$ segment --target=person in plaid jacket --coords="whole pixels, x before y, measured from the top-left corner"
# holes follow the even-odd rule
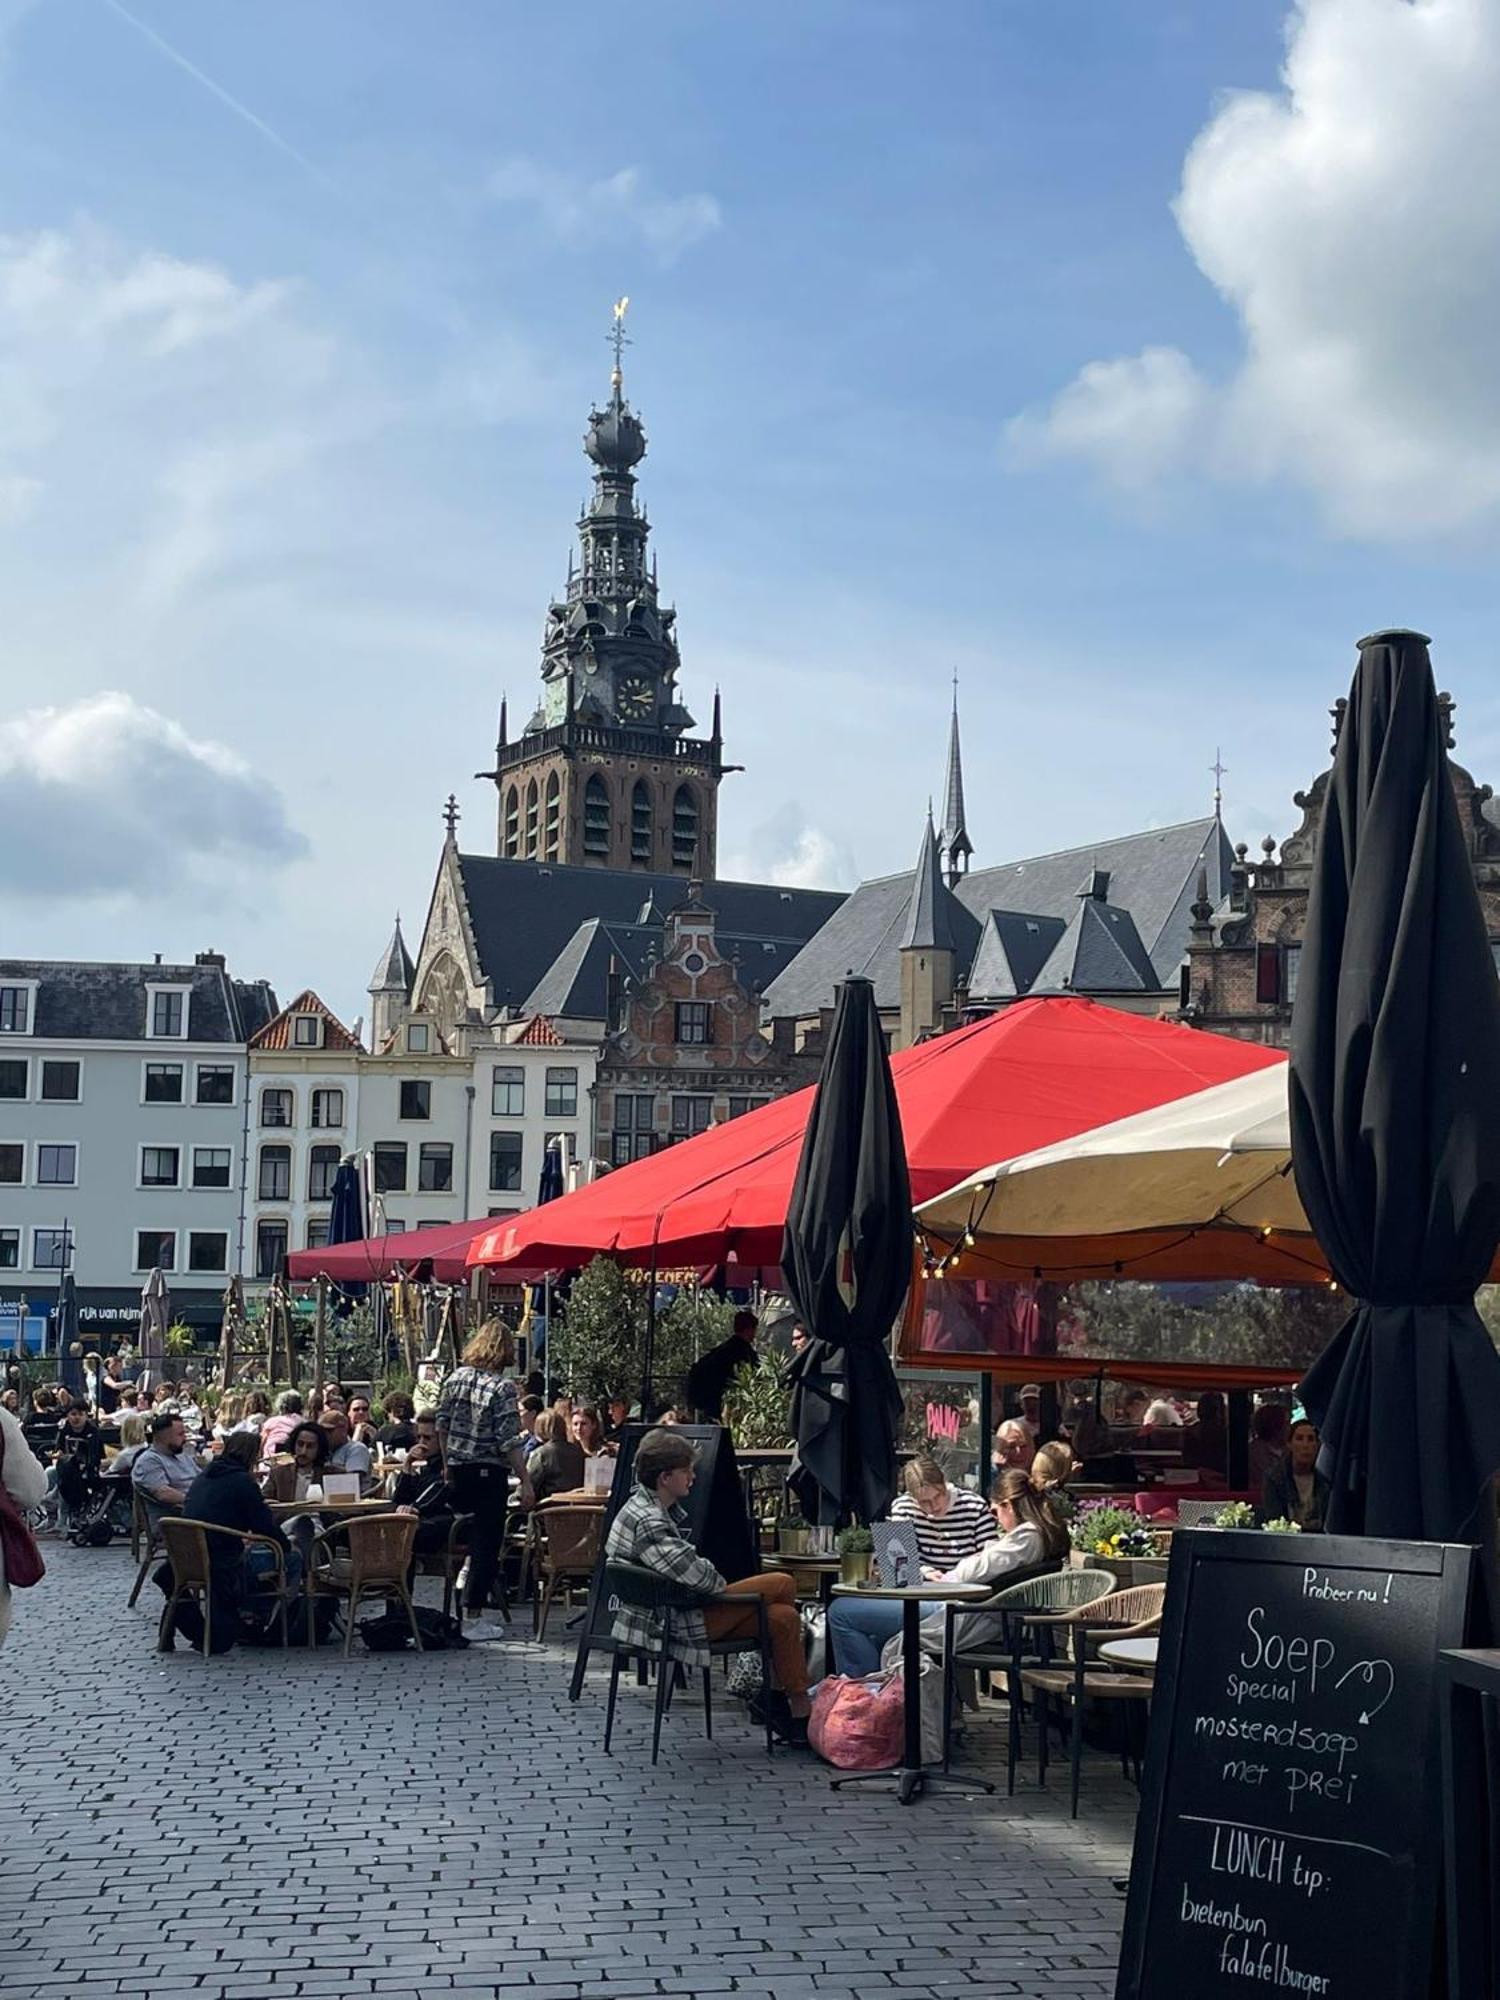
[[[696,1479],[696,1454],[691,1444],[668,1428],[651,1430],[638,1446],[633,1469],[638,1485],[613,1522],[607,1540],[607,1558],[646,1568],[677,1584],[716,1595],[722,1601],[674,1612],[668,1653],[688,1668],[709,1664],[706,1640],[734,1637],[755,1638],[756,1618],[753,1606],[736,1607],[733,1597],[752,1594],[766,1599],[776,1693],[772,1695],[773,1716],[787,1740],[805,1742],[810,1701],[801,1622],[796,1606],[794,1581],[789,1574],[760,1574],[730,1584],[686,1536],[683,1504]],[[616,1603],[612,1627],[614,1637],[626,1646],[655,1646],[661,1638],[659,1618],[643,1608]]]

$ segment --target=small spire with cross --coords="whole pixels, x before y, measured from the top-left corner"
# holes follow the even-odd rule
[[[448,841],[455,841],[457,825],[461,816],[455,795],[450,792],[443,811]]]
[[[623,347],[631,343],[624,329],[625,317],[629,304],[629,298],[627,294],[618,299],[613,306],[613,324],[609,338],[614,351],[614,366],[611,377],[612,385],[617,392],[621,389],[623,380],[622,365]]]
[[[1228,768],[1222,764],[1222,751],[1216,747],[1215,761],[1210,769],[1215,778],[1214,803],[1214,815],[1216,819],[1221,817],[1223,797],[1222,779],[1227,773]]]

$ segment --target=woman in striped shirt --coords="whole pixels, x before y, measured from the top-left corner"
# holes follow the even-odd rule
[[[979,1494],[951,1485],[935,1459],[922,1453],[909,1461],[904,1474],[905,1491],[891,1504],[890,1519],[913,1522],[925,1580],[936,1580],[997,1537],[995,1516]],[[902,1605],[897,1601],[839,1596],[830,1605],[828,1624],[838,1671],[855,1678],[876,1671],[884,1643],[901,1628]]]

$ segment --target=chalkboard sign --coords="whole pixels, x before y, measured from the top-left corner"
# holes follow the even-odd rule
[[[1266,1992],[1347,2000],[1426,1993],[1431,1964],[1439,1853],[1435,1698],[1438,1650],[1462,1643],[1473,1551],[1465,1547],[1346,1538],[1189,1530],[1175,1534],[1115,2000],[1181,2000]]]
[[[755,1544],[744,1500],[742,1484],[728,1431],[717,1425],[674,1426],[675,1434],[692,1444],[698,1454],[697,1477],[684,1505],[687,1539],[731,1582],[756,1572]],[[655,1426],[631,1423],[621,1432],[600,1550],[591,1585],[570,1687],[570,1699],[579,1699],[590,1650],[611,1645],[613,1615],[602,1579],[609,1528],[637,1483],[633,1472],[639,1443]]]

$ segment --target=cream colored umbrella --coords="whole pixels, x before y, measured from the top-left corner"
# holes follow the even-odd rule
[[[1118,1276],[1163,1280],[1245,1279],[1284,1284],[1328,1282],[1329,1270],[1309,1227],[1292,1179],[1285,1064],[1278,1064],[982,1170],[915,1210],[933,1268],[961,1277],[1076,1279]]]

